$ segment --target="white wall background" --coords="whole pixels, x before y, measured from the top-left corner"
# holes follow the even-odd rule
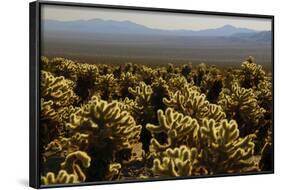
[[[29,91],[28,93],[29,83],[28,79],[29,73],[29,18],[29,1],[23,0],[2,0],[0,8],[0,90],[0,176],[0,189],[28,189],[28,164],[29,160],[28,155],[28,120],[29,114],[28,107]],[[279,55],[281,42],[279,36],[281,33],[281,14],[279,1],[275,0],[258,0],[254,1],[236,0],[211,0],[136,0],[132,1],[128,0],[83,0],[80,2],[122,5],[168,8],[227,12],[247,13],[275,15],[275,138],[275,175],[269,175],[247,176],[186,180],[158,182],[139,183],[127,184],[106,185],[91,187],[75,187],[78,189],[93,189],[100,190],[104,189],[121,190],[166,189],[214,189],[218,190],[223,189],[233,190],[242,189],[264,190],[279,185],[281,179],[280,134],[281,114],[281,94],[280,83],[281,79],[280,54]]]

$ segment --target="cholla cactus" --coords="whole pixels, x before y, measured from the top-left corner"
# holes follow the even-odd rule
[[[154,80],[155,79],[157,75],[156,71],[149,67],[143,66],[141,66],[138,74],[140,75],[139,78],[146,84],[151,85]]]
[[[111,163],[109,166],[109,171],[106,176],[106,179],[111,180],[113,180],[118,179],[122,165],[121,167],[121,164],[117,163]]]
[[[79,163],[81,163],[81,166],[85,168],[89,168],[90,166],[91,161],[91,157],[89,157],[87,153],[82,151],[78,151],[71,153],[67,155],[64,162],[62,164],[61,162],[61,167],[66,170],[69,171],[73,169],[74,165],[78,165],[76,167],[80,169],[81,170]],[[86,178],[84,175],[82,178],[85,180]]]
[[[163,103],[163,99],[169,97],[169,88],[166,81],[164,80],[160,77],[160,78],[154,81],[151,86],[153,93],[151,95],[151,104],[154,105],[154,111],[156,112],[160,109],[165,110],[167,106]]]
[[[195,84],[195,85],[200,86],[204,76],[208,70],[208,66],[204,63],[202,63],[196,66],[196,73],[194,70],[191,74],[192,78],[193,76],[193,80]]]
[[[208,113],[208,109],[209,103],[206,99],[205,95],[201,94],[197,91],[191,88],[190,89],[187,85],[182,88],[184,88],[182,92],[181,91],[177,91],[169,100],[165,98],[163,100],[165,104],[169,107],[171,107],[185,115],[188,115],[199,120],[205,117]]]
[[[49,61],[46,57],[42,57],[41,60],[41,64],[44,70],[48,71],[52,73],[56,76],[62,76],[66,78],[71,80],[76,83],[75,92],[79,95],[82,100],[84,100],[89,96],[89,92],[88,91],[93,88],[97,77],[99,72],[97,66],[93,64],[82,63],[78,63],[68,59],[62,58],[55,58]]]
[[[61,169],[56,177],[53,172],[48,172],[46,176],[41,176],[41,184],[44,185],[52,184],[71,183],[75,183],[84,182],[86,179],[86,177],[83,171],[82,172],[81,166],[84,168],[88,168],[90,165],[91,159],[86,152],[81,151],[77,151],[67,155],[64,162],[61,163]]]
[[[90,158],[85,151],[88,151],[88,139],[89,135],[77,132],[70,137],[63,137],[63,135],[58,137],[50,142],[50,143],[43,147],[42,161],[43,165],[42,170],[44,174],[46,170],[47,171],[50,171],[55,173],[59,171],[57,170],[61,168],[61,164],[66,161],[66,158],[69,159],[71,155],[74,156],[79,156],[79,154],[81,158],[82,159],[78,158],[77,163],[78,164],[82,163],[83,160],[90,162]],[[68,167],[64,167],[62,168],[68,172],[72,173],[72,165],[68,164]],[[83,167],[85,168],[89,167],[84,162]],[[85,157],[84,159],[81,157]],[[76,166],[79,167],[81,166]]]
[[[196,148],[191,148],[191,149],[186,146],[180,146],[179,148],[175,148],[173,149],[169,148],[158,157],[154,159],[153,166],[152,171],[153,169],[154,174],[159,176],[160,177],[172,177],[189,176],[197,174],[196,170],[198,167],[199,162],[198,161],[198,152]]]
[[[225,119],[218,122],[212,119],[204,119],[203,125],[200,129],[200,139],[202,154],[201,153],[200,163],[204,165],[210,172],[212,174],[225,173],[242,172],[242,171],[255,166],[255,163],[249,159],[254,155],[254,147],[255,145],[253,140],[256,136],[252,134],[243,138],[239,138],[239,130],[236,122],[233,119],[229,122]]]
[[[191,88],[191,86],[197,89],[200,89],[195,87],[196,86],[193,86],[187,82],[186,78],[180,75],[179,75],[177,76],[176,76],[172,78],[169,80],[168,80],[167,84],[168,82],[169,90],[173,93],[175,93],[177,91],[181,91],[185,85],[189,85]]]
[[[198,139],[198,134],[199,126],[196,120],[175,111],[170,108],[169,108],[165,111],[165,115],[162,110],[158,110],[158,115],[159,125],[157,125],[147,124],[146,128],[151,132],[154,138],[151,141],[151,143],[156,151],[156,152],[166,150],[164,149],[170,148],[174,148],[182,144],[185,144],[194,145]],[[167,141],[165,144],[161,144],[156,138],[155,135],[162,133],[163,133],[167,135]]]
[[[76,79],[73,81],[76,81],[76,92],[83,101],[87,101],[91,96],[91,92],[94,88],[99,77],[99,72],[97,66],[90,64],[82,63],[84,64],[77,64],[76,67]]]
[[[73,90],[74,86],[74,82],[68,80],[63,77],[57,77],[53,76],[50,72],[41,71],[41,82],[40,86],[41,100],[40,108],[41,110],[40,114],[42,115],[40,119],[41,123],[40,128],[41,126],[40,134],[46,138],[42,138],[42,142],[47,143],[51,141],[64,133],[64,122],[65,122],[64,118],[66,116],[60,112],[67,107],[69,107],[73,104],[75,104],[80,98],[75,94]]]
[[[220,95],[220,99],[219,102],[218,102],[229,116],[230,118],[234,119],[240,123],[249,123],[249,122],[255,125],[257,125],[259,121],[263,118],[263,114],[265,113],[265,110],[258,105],[258,103],[257,98],[252,89],[246,89],[239,86],[238,83],[233,83],[231,91],[224,89]]]
[[[94,93],[94,95],[100,95],[101,98],[107,100],[112,100],[115,95],[116,95],[117,91],[117,83],[116,79],[115,79],[113,74],[105,74],[107,75],[103,75],[98,78],[95,85],[96,85]],[[97,92],[98,94],[95,93]]]
[[[60,121],[61,123],[65,123],[69,122],[70,118],[71,115],[76,113],[80,111],[80,107],[68,106],[69,107],[64,107],[59,109],[57,112],[59,116]]]
[[[57,77],[53,76],[50,72],[42,71],[41,72],[41,89],[40,87],[41,96],[44,100],[45,101],[51,100],[53,102],[53,106],[57,108],[58,107],[62,107],[71,105],[75,103],[79,99],[77,95],[73,92],[74,84],[72,81],[68,80],[61,76],[62,77]]]
[[[256,90],[255,91],[255,95],[257,96],[258,104],[264,108],[268,108],[266,109],[270,110],[272,109],[268,109],[272,107],[272,82],[267,80],[262,80],[258,85]]]
[[[242,63],[241,68],[224,68],[200,64],[196,66],[161,63],[152,67],[130,63],[120,65],[92,64],[82,63],[62,58],[51,58],[41,57],[41,89],[40,131],[41,139],[40,143],[42,184],[74,183],[138,178],[168,177],[221,174],[265,170],[272,170],[272,143],[270,142],[272,127],[272,75],[260,66],[251,58]]]
[[[200,94],[196,87],[191,87],[193,86],[189,84],[184,86],[182,91],[177,91],[169,100],[165,98],[163,100],[165,104],[169,107],[171,107],[185,115],[191,116],[192,118],[196,118],[199,123],[201,123],[204,118],[212,118],[216,120],[219,120],[225,118],[226,116],[221,107],[215,104],[211,104],[206,100],[206,96],[204,94]]]
[[[203,78],[200,85],[201,92],[206,94],[206,96],[209,102],[216,103],[223,86],[223,78],[221,73],[219,69],[218,69],[214,66],[212,66],[208,68],[208,72],[207,73],[203,75]]]
[[[44,128],[42,129],[46,128],[46,133],[50,133],[50,130],[53,129],[57,129],[57,136],[54,138],[64,134],[61,134],[67,131],[64,131],[66,121],[67,122],[69,122],[70,116],[72,113],[76,113],[79,109],[78,107],[69,106],[63,107],[56,107],[54,106],[54,102],[50,100],[45,102],[43,98],[41,98],[41,106],[40,104],[41,109],[40,116],[41,114],[40,120],[41,118],[41,127]],[[44,130],[42,130],[42,131],[43,132]]]
[[[154,119],[154,115],[155,115],[153,106],[152,105],[152,96],[153,92],[151,86],[149,85],[147,85],[143,82],[140,83],[140,84],[133,89],[134,88],[129,87],[128,90],[135,98],[135,100],[134,100],[136,104],[134,109],[139,111],[136,116],[136,119],[140,124],[145,125],[147,121],[148,122]]]
[[[250,56],[247,60],[243,62],[241,66],[242,70],[242,72],[240,76],[241,84],[242,87],[249,88],[254,87],[258,85],[260,81],[263,81],[265,77],[265,71],[263,70],[261,65],[257,65],[255,62],[254,58]]]
[[[124,71],[125,72],[127,73],[128,72],[133,72],[134,68],[133,69],[133,64],[130,62],[126,63],[125,62]]]
[[[143,126],[144,126],[145,126],[147,122],[151,122],[155,120],[155,112],[154,108],[151,103],[151,97],[153,93],[152,89],[150,85],[147,85],[143,82],[141,82],[139,86],[138,86],[134,89],[130,87],[129,86],[129,91],[135,98],[136,105],[135,109],[139,111],[135,118],[137,122]],[[141,137],[140,139],[142,143],[144,152],[148,152],[149,150],[149,143],[150,145],[151,136],[150,132],[144,127],[143,127],[141,133]]]
[[[129,90],[129,88],[133,88],[138,84],[137,80],[138,81],[137,77],[131,73],[129,72],[125,72],[127,73],[122,73],[118,82],[120,86],[120,94],[123,99],[125,97],[132,98],[134,97],[129,92],[128,88]]]
[[[139,86],[138,86],[134,89],[130,87],[128,88],[129,92],[135,96],[135,100],[138,104],[139,105],[143,107],[144,107],[150,104],[151,96],[153,92],[151,86],[149,85],[147,85],[143,82],[141,82]]]
[[[191,175],[210,174],[233,173],[238,172],[253,171],[257,171],[257,163],[252,158],[254,155],[254,140],[255,136],[254,133],[243,138],[239,138],[239,130],[235,120],[228,121],[224,119],[218,122],[212,119],[204,119],[203,124],[196,133],[197,137],[190,134],[185,135],[199,142],[194,146],[197,147],[190,150],[196,152],[196,159],[189,160],[188,158],[184,159],[180,154],[168,154],[167,151],[173,151],[182,149],[182,151],[187,151],[188,147],[195,147],[187,143],[181,143],[186,145],[179,148],[175,147],[168,148],[164,147],[161,151],[154,155],[154,162],[153,171],[162,176],[182,176]],[[183,171],[187,173],[179,173],[178,171],[183,166],[182,161],[186,161],[185,163],[189,164]],[[158,130],[157,126],[151,126]]]
[[[68,172],[64,170],[60,170],[56,177],[54,172],[49,172],[45,175],[47,176],[41,176],[41,185],[45,185],[60,184],[67,184],[78,183],[85,182],[82,180],[84,179],[79,177],[79,170],[75,171],[75,173],[66,173]]]
[[[216,104],[209,104],[208,109],[208,111],[207,118],[212,119],[216,120],[214,121],[219,121],[226,118],[226,115],[221,106]]]
[[[44,158],[47,159],[53,156],[60,157],[65,157],[65,155],[69,155],[69,154],[74,152],[75,151],[84,149],[85,151],[88,144],[89,140],[88,141],[89,135],[87,134],[85,134],[77,132],[68,138],[66,137],[59,137],[56,139],[55,139],[48,144],[44,147]]]
[[[43,70],[49,71],[50,72],[52,68],[52,65],[50,65],[50,62],[48,58],[44,56],[41,56],[40,60],[40,64]]]
[[[137,104],[135,100],[129,99],[127,96],[124,100],[120,100],[119,103],[118,101],[120,109],[128,112],[135,118],[137,118],[139,114],[143,111],[143,107],[141,107]]]
[[[98,66],[99,70],[99,74],[102,76],[103,75],[111,74],[112,72],[111,67],[108,65],[103,64],[99,64]]]
[[[98,180],[105,180],[108,178],[105,176],[111,176],[110,165],[115,162],[115,157],[118,151],[126,149],[131,150],[133,144],[137,142],[139,138],[141,130],[141,126],[136,124],[135,120],[127,111],[121,110],[117,101],[109,103],[98,98],[94,96],[88,104],[84,106],[80,112],[71,116],[71,122],[67,125],[70,130],[77,131],[84,133],[89,135],[88,139],[89,141],[88,150],[92,150],[93,164],[90,170],[95,170],[92,175]],[[105,166],[103,165],[107,165],[107,167],[103,169],[99,168]]]
[[[191,73],[192,69],[192,63],[187,63],[189,64],[184,64],[181,69],[181,74],[187,79],[189,79],[189,74]]]
[[[53,101],[49,100],[50,101],[44,101],[43,97],[42,99],[41,97],[41,108],[40,112],[41,116],[41,120],[47,120],[58,121],[59,119],[59,115],[58,115],[56,110],[53,107],[53,103],[54,105]]]
[[[81,63],[77,65],[78,69],[76,72],[78,76],[79,77],[83,79],[91,80],[95,80],[96,76],[97,78],[98,72],[98,68],[97,66],[92,64],[82,63],[81,65]]]
[[[132,142],[138,139],[139,134],[142,126],[137,126],[132,116],[126,111],[121,110],[117,102],[115,101],[108,103],[94,96],[87,106],[86,104],[81,111],[83,112],[76,115],[75,114],[71,116],[71,121],[68,125],[69,129],[84,131],[88,131],[90,135],[90,140],[93,145],[102,147],[108,143],[107,140],[111,141],[115,148],[115,151],[124,148],[129,148]]]
[[[41,64],[43,69],[45,70],[53,73],[57,76],[63,76],[74,81],[77,80],[78,63],[75,62],[71,60],[63,58],[54,58],[50,60],[44,57],[41,57]]]
[[[78,78],[77,73],[79,72],[77,72],[79,68],[78,63],[75,62],[71,60],[62,58],[54,58],[51,63],[53,64],[51,65],[55,65],[56,71],[53,73],[57,73],[55,74],[60,75],[75,81]]]

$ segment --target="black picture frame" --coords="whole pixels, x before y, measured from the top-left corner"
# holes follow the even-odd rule
[[[190,10],[161,8],[143,7],[113,5],[67,2],[45,1],[34,1],[29,4],[29,14],[30,12],[29,21],[29,33],[30,63],[29,67],[30,87],[29,94],[30,92],[30,104],[29,111],[30,115],[29,138],[29,187],[38,188],[64,187],[75,186],[96,185],[103,184],[113,184],[137,182],[146,182],[155,181],[172,180],[216,177],[237,176],[247,175],[266,174],[274,174],[274,15],[268,15],[252,14],[240,13],[218,12]],[[149,11],[171,13],[182,13],[202,15],[231,16],[249,18],[260,18],[271,19],[271,29],[272,45],[271,49],[272,75],[273,80],[272,81],[273,103],[272,108],[273,116],[272,114],[273,132],[272,136],[273,144],[273,154],[272,159],[273,167],[272,171],[266,171],[236,174],[229,174],[206,176],[195,176],[185,177],[169,178],[153,179],[137,180],[115,181],[90,182],[75,184],[61,184],[44,186],[40,185],[40,161],[39,156],[40,152],[39,148],[39,144],[40,100],[40,93],[39,89],[40,81],[40,68],[39,61],[41,53],[41,23],[41,5],[58,5],[80,7],[106,8],[122,10]]]

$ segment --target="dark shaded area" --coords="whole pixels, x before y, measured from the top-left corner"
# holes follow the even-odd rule
[[[223,86],[222,81],[223,80],[216,80],[212,85],[210,88],[210,90],[208,92],[206,97],[208,98],[206,99],[212,103],[216,103],[218,99],[218,98]]]
[[[273,168],[273,161],[272,157],[273,153],[273,149],[272,145],[266,144],[263,150],[260,164],[260,167],[262,171],[271,171]]]

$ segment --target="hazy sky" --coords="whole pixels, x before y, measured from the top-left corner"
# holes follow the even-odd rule
[[[271,20],[269,19],[252,18],[238,17],[222,16],[202,15],[191,14],[169,13],[165,13],[146,11],[107,9],[96,8],[80,7],[63,6],[53,5],[44,5],[42,9],[42,19],[50,19],[63,21],[80,20],[87,20],[97,18],[108,20],[112,20],[123,21],[128,20],[151,28],[168,29],[181,29],[198,30],[212,28],[217,28],[229,24],[238,27],[247,28],[257,30],[271,30]]]

